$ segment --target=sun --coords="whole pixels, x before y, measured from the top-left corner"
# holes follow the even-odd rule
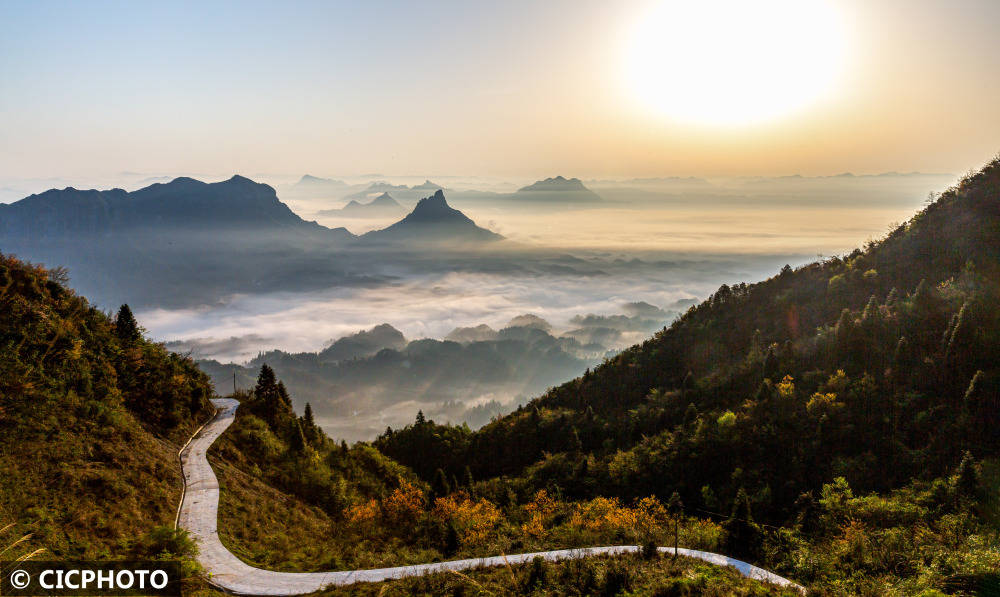
[[[658,3],[640,17],[627,39],[625,71],[630,92],[647,110],[680,123],[711,125],[748,125],[774,120],[794,113],[821,98],[832,89],[843,67],[845,48],[844,32],[839,12],[826,0],[667,0]]]

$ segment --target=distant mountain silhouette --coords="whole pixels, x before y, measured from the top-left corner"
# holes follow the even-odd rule
[[[223,182],[207,183],[183,177],[164,184],[155,184],[130,193],[117,188],[108,191],[80,190],[70,187],[36,194],[9,205],[0,205],[0,238],[5,244],[17,240],[39,243],[75,236],[91,236],[106,237],[138,230],[149,231],[163,230],[184,231],[210,230],[217,233],[235,229],[262,228],[272,232],[293,231],[334,241],[351,239],[353,235],[344,228],[330,229],[303,220],[278,199],[272,187],[237,175]]]
[[[120,189],[103,191],[68,188],[32,195],[10,205],[0,205],[0,251],[51,266],[67,266],[74,286],[110,307],[124,300],[135,306],[192,304],[238,292],[317,288],[347,282],[352,277],[329,254],[357,238],[344,228],[331,229],[302,219],[277,198],[274,188],[236,175],[225,181],[210,184],[189,178],[179,178],[164,184],[155,184],[130,193]]]
[[[383,181],[376,181],[369,184],[365,189],[345,196],[344,199],[354,200],[359,202],[367,200],[377,193],[383,194],[388,192],[401,193],[409,192],[410,188],[406,185],[396,185]]]
[[[353,199],[341,209],[332,209],[320,211],[318,215],[362,218],[375,217],[397,217],[406,212],[405,208],[394,199],[386,191],[368,203],[363,203]]]
[[[600,201],[601,197],[589,189],[577,178],[566,178],[562,175],[542,180],[521,188],[512,197],[516,199],[527,199],[537,201],[582,202]]]
[[[443,190],[444,187],[425,179],[424,183],[410,187],[411,190],[418,191],[432,191]]]
[[[430,243],[477,243],[501,240],[502,236],[478,226],[460,211],[449,206],[442,191],[438,190],[434,195],[420,200],[412,212],[400,221],[387,228],[370,232],[361,236],[361,240],[370,243],[388,243],[407,242]]]
[[[481,324],[474,327],[461,327],[453,329],[445,338],[445,340],[462,343],[482,342],[496,340],[498,337],[498,332],[486,324]]]
[[[402,333],[389,324],[381,324],[369,330],[361,331],[353,335],[343,337],[337,340],[318,354],[318,359],[323,362],[337,362],[370,356],[384,349],[400,350],[407,344],[406,340]]]
[[[298,190],[343,190],[349,186],[347,183],[341,180],[317,177],[306,174],[293,186]]]

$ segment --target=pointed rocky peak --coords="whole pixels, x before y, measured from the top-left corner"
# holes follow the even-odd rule
[[[449,206],[442,190],[438,190],[431,196],[420,200],[406,219],[430,220],[469,219],[459,211]]]
[[[377,241],[381,242],[409,240],[438,242],[439,243],[452,241],[473,242],[500,240],[502,236],[477,226],[473,221],[460,211],[449,206],[442,191],[438,190],[432,195],[420,200],[411,213],[388,228],[367,233],[363,237],[370,241]]]

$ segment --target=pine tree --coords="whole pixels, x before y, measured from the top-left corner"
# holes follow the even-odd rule
[[[583,445],[576,427],[572,427],[569,441],[569,445],[567,447],[567,451],[573,454],[580,454],[583,450]]]
[[[449,520],[446,525],[443,541],[442,550],[445,556],[452,556],[457,552],[460,544],[460,541],[457,530],[454,524]]]
[[[885,301],[886,307],[891,310],[894,310],[897,304],[899,298],[897,288],[893,287],[888,294]]]
[[[763,375],[764,379],[769,379],[774,381],[778,374],[780,365],[778,357],[773,347],[770,347],[764,360],[763,369]]]
[[[666,507],[673,519],[674,525],[674,556],[677,557],[677,552],[679,537],[679,522],[683,512],[683,504],[678,492],[674,491],[669,499]]]
[[[867,322],[876,321],[879,316],[879,305],[875,295],[871,295],[869,300],[864,309],[862,315],[862,320]]]
[[[422,411],[423,410],[418,410],[418,411],[415,422],[417,426],[422,426],[426,424],[426,420],[425,416]]]
[[[299,454],[305,451],[305,447],[309,444],[308,443],[304,435],[302,427],[297,420],[296,420],[291,430],[289,441],[290,450],[294,453]]]
[[[141,331],[135,318],[130,308],[127,304],[123,304],[118,311],[115,322],[115,333],[119,340],[125,344],[130,344],[135,342],[141,338]]]
[[[272,368],[264,362],[261,367],[254,390],[254,393],[258,395],[258,396],[271,390],[276,386],[276,377]]]
[[[265,363],[261,367],[254,390],[254,396],[259,406],[262,417],[274,428],[278,424],[281,413],[289,411],[287,394],[282,383],[278,381],[272,368]]]
[[[443,469],[438,468],[435,473],[434,479],[431,487],[432,495],[432,499],[446,496],[450,494],[452,490]]]
[[[972,454],[966,450],[957,470],[956,488],[960,498],[966,501],[973,501],[978,497],[980,486],[980,478]]]
[[[319,436],[320,430],[315,424],[313,412],[310,404],[307,402],[304,409],[304,413],[301,419],[301,424],[306,438],[311,444],[315,443]]]
[[[292,407],[291,399],[289,394],[286,389],[282,381],[279,380],[276,385],[277,394],[279,401],[279,405],[290,411],[291,411]]]
[[[842,311],[836,326],[836,331],[838,342],[844,343],[849,341],[852,331],[853,333],[854,321],[853,316],[850,310],[845,308]]]
[[[474,485],[474,479],[470,468],[467,464],[464,469],[464,485],[471,495]]]
[[[760,528],[753,519],[749,497],[744,488],[741,486],[734,500],[730,517],[724,525],[727,535],[727,549],[732,554],[743,559],[755,557],[758,551],[761,535]]]

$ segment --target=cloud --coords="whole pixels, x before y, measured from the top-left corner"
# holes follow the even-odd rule
[[[183,354],[190,354],[194,359],[207,358],[225,358],[230,355],[240,355],[256,351],[262,347],[276,342],[276,338],[254,334],[247,334],[240,336],[231,336],[227,338],[191,338],[166,342],[166,346],[169,350]]]
[[[551,324],[543,318],[529,313],[516,316],[509,321],[506,327],[524,327],[540,329],[547,332],[552,330]]]

